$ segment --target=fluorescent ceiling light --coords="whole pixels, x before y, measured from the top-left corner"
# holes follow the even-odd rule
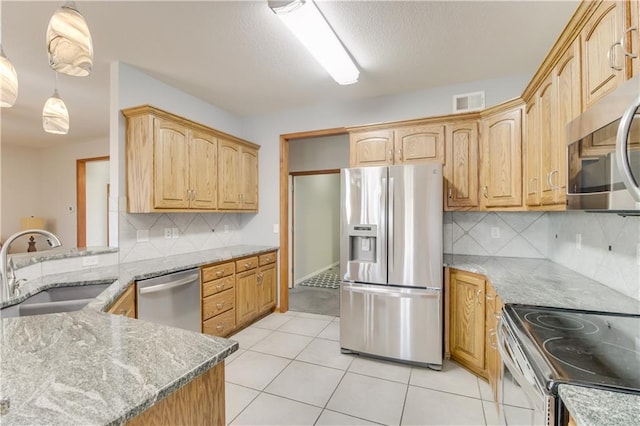
[[[359,71],[343,46],[312,0],[274,1],[269,0],[269,6],[274,12],[332,77],[338,83],[342,85],[352,84],[358,82]]]

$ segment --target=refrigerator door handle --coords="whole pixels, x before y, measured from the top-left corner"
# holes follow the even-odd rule
[[[388,273],[393,272],[394,264],[394,252],[395,248],[394,235],[394,202],[395,197],[394,190],[395,192],[394,178],[390,176],[389,180],[388,197],[388,238]]]

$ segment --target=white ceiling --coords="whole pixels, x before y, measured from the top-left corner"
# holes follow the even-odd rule
[[[45,34],[49,18],[63,1],[6,1],[2,2],[2,42],[5,52],[16,68],[19,80],[19,95],[15,107],[1,110],[2,142],[40,147],[108,138],[109,64],[118,60],[135,66],[158,79],[237,115],[247,117],[320,103],[331,103],[408,92],[445,85],[534,72],[577,7],[578,1],[317,1],[319,7],[361,69],[360,82],[349,86],[338,86],[292,36],[269,9],[266,1],[138,1],[78,1],[77,6],[88,22],[94,42],[94,71],[89,77],[59,76],[59,91],[70,112],[71,128],[68,135],[49,135],[41,129],[41,112],[45,101],[53,93],[54,73],[48,67],[45,45]]]

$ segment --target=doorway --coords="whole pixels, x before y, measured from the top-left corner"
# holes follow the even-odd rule
[[[340,168],[348,167],[349,155],[348,134],[344,128],[338,128],[325,130],[283,135],[281,136],[280,153],[281,160],[280,177],[280,283],[279,291],[280,295],[280,302],[279,311],[284,312],[290,309],[289,296],[289,289],[294,283],[294,269],[293,217],[292,212],[293,194],[289,193],[293,185],[294,174],[300,175],[327,174],[327,171],[336,173]]]
[[[77,248],[92,247],[108,247],[108,210],[109,188],[109,156],[80,159],[76,160],[77,211]]]

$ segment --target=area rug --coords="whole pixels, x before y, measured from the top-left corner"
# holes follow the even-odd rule
[[[304,281],[299,284],[300,286],[315,287],[335,289],[338,289],[340,285],[339,270],[339,266],[335,266],[318,274]]]

